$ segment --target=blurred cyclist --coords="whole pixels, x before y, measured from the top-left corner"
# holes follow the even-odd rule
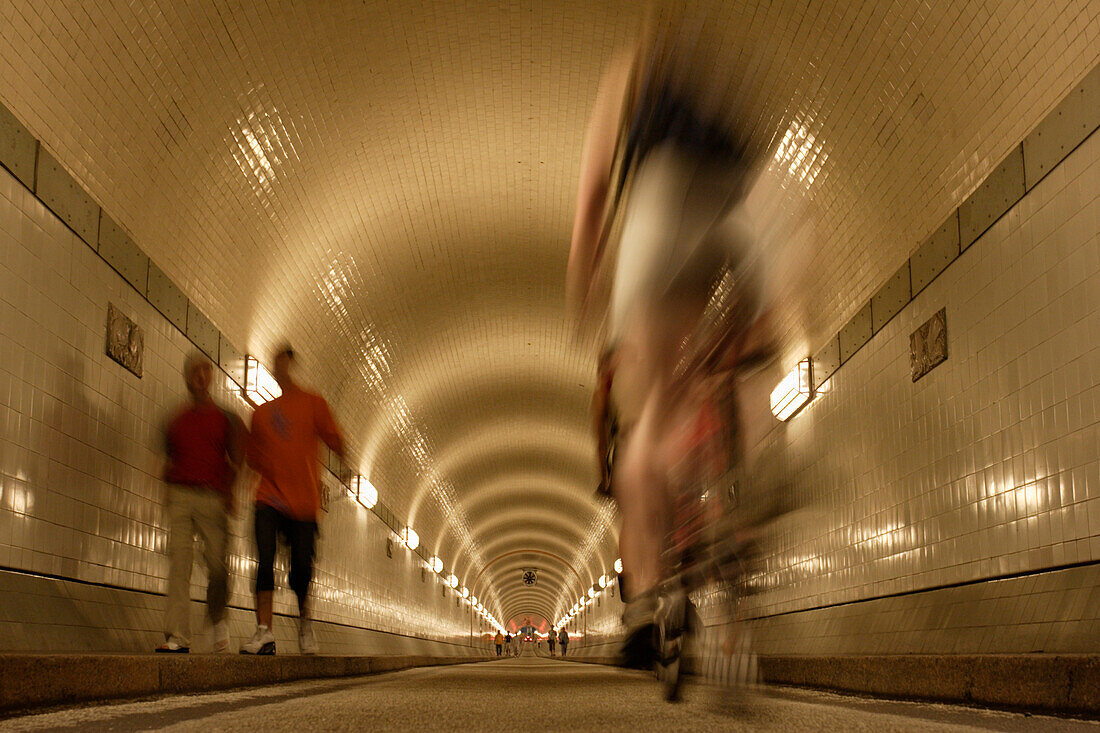
[[[671,527],[674,469],[683,475],[683,457],[691,444],[715,434],[716,400],[731,391],[738,364],[757,348],[760,310],[750,244],[734,214],[744,195],[751,162],[744,146],[681,60],[691,53],[692,35],[651,24],[635,48],[613,60],[600,84],[582,155],[579,192],[567,276],[567,294],[582,319],[593,315],[602,272],[612,270],[605,258],[610,231],[619,230],[607,316],[605,349],[593,403],[594,427],[598,437],[601,488],[609,489],[621,514],[620,549],[623,567],[624,624],[628,633],[623,663],[646,668],[651,661],[657,584],[669,573],[661,554]]]

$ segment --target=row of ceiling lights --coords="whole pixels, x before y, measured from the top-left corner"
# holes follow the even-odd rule
[[[617,580],[603,573],[594,585],[583,594],[567,613],[557,620],[553,628],[556,631],[566,625],[577,615],[594,602],[607,587]],[[613,566],[616,576],[622,572],[623,567],[621,559],[616,559]]]
[[[255,406],[277,398],[282,392],[274,378],[255,356],[248,355],[245,361],[245,383],[243,390],[245,398]],[[459,589],[459,581],[455,573],[443,577],[443,582],[458,594],[494,629],[503,632],[504,628],[497,618],[464,586]],[[379,494],[377,489],[366,477],[357,474],[351,478],[349,488],[357,502],[367,509],[373,509],[377,503]],[[410,550],[416,550],[420,543],[419,534],[410,526],[405,526],[400,533],[400,540]],[[432,556],[427,562],[427,568],[442,577],[444,570],[444,562],[437,556]]]

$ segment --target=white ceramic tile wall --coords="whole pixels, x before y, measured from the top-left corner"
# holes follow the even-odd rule
[[[179,369],[192,344],[8,172],[0,169],[0,440],[0,567],[161,594],[165,586],[165,532],[161,508],[163,488],[157,476],[161,463],[159,426],[166,413],[185,396]],[[357,504],[345,500],[334,503],[323,524],[315,594],[316,617],[322,621],[438,640],[467,641],[470,632],[469,611],[434,573],[421,577],[420,558],[396,543],[392,560],[385,555],[388,527]],[[144,377],[138,379],[104,355],[106,311],[109,300],[145,329]],[[233,523],[231,605],[251,609],[251,578],[255,563],[250,536],[251,516],[246,508]],[[276,596],[276,611],[294,614],[296,603],[285,589],[285,570],[280,570],[283,588]],[[217,398],[243,412],[244,403],[221,382]],[[192,596],[204,597],[205,576],[198,566]],[[246,507],[250,476],[238,488]],[[0,648],[11,648],[11,641],[0,636]]]
[[[777,548],[755,581],[765,590],[751,600],[751,613],[782,627],[788,651],[797,638],[819,639],[823,629],[809,615],[777,616],[903,593],[892,602],[902,607],[928,605],[930,596],[916,591],[1100,561],[1100,345],[1100,134],[1093,134],[975,243],[832,377],[825,392],[770,440],[788,443],[790,477],[806,490],[811,507],[781,522],[774,538]],[[949,359],[913,384],[909,371],[909,334],[941,308],[946,306]],[[1004,623],[967,648],[974,652],[1016,651],[1027,627],[1020,614],[998,614]],[[880,652],[921,652],[920,631],[937,631],[939,621],[929,615],[926,628],[887,637],[875,649]],[[851,624],[828,644],[814,643],[816,654],[851,648],[862,625]],[[1062,651],[1097,651],[1100,637],[1067,630]],[[1027,582],[997,586],[1015,608],[1033,607]],[[1079,608],[1075,617],[1051,613],[1042,620],[1095,629],[1095,613]],[[1092,570],[1048,591],[1069,593],[1100,584],[1100,571]]]

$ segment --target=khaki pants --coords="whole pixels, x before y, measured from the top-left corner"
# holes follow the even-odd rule
[[[168,589],[168,604],[165,633],[168,638],[183,646],[190,646],[190,584],[193,562],[194,537],[196,533],[203,540],[204,550],[203,554],[208,574],[207,603],[207,615],[213,624],[224,619],[226,610],[228,578],[227,559],[227,543],[228,519],[223,497],[214,490],[204,487],[168,484],[169,562]]]

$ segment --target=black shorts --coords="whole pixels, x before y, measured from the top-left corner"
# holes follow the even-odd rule
[[[307,596],[311,581],[318,524],[314,521],[304,521],[292,519],[270,506],[257,503],[255,507],[254,524],[257,552],[256,591],[274,591],[274,562],[279,535],[290,548],[290,561],[289,584],[300,600]]]

